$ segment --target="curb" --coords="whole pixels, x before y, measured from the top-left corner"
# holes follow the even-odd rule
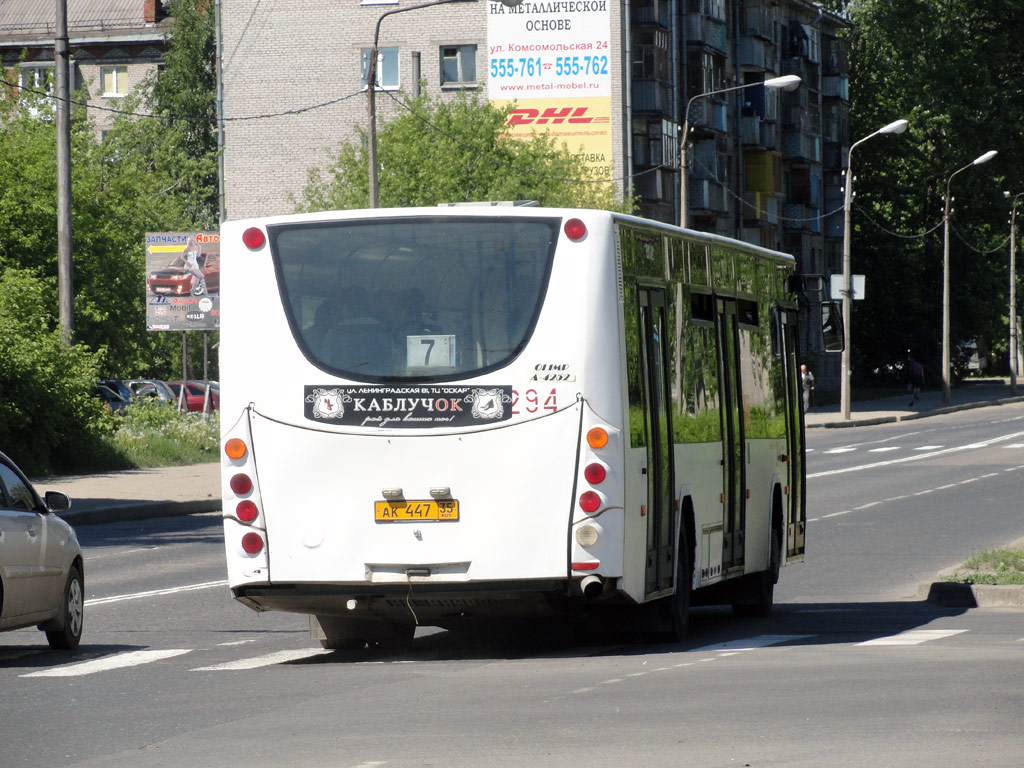
[[[215,512],[221,510],[222,502],[220,498],[214,499],[176,502],[170,501],[138,502],[111,505],[100,508],[77,511],[69,510],[59,516],[73,526],[77,526],[158,518]]]
[[[933,582],[920,585],[919,596],[928,601],[944,607],[972,608],[979,607],[996,607],[1024,609],[1024,585],[983,585],[952,582]]]

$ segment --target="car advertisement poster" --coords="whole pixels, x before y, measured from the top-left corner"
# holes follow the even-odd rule
[[[208,232],[173,232],[169,233],[147,233],[145,237],[146,259],[146,282],[145,286],[147,331],[205,331],[218,329],[220,316],[219,275],[219,234]]]
[[[515,102],[507,123],[513,135],[527,137],[536,132],[549,132],[557,141],[566,143],[572,153],[582,156],[587,166],[607,178],[612,177],[612,68],[610,44],[611,24],[609,5],[605,0],[553,0],[549,2],[526,0],[513,8],[496,1],[488,2],[489,99],[497,108]]]

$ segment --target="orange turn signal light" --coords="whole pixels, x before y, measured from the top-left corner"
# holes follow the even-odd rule
[[[247,452],[247,447],[243,440],[236,438],[232,438],[225,442],[224,449],[225,453],[228,458],[235,460],[243,458]]]
[[[607,445],[609,437],[607,431],[602,427],[592,427],[587,434],[587,442],[590,447],[596,449],[601,449]]]

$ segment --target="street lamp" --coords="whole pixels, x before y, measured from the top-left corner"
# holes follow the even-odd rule
[[[950,347],[949,300],[949,243],[950,185],[954,176],[971,167],[990,161],[998,152],[994,150],[990,150],[977,158],[969,164],[959,169],[952,174],[947,181],[943,219],[944,225],[943,282],[942,353],[943,389],[943,403],[948,405],[951,401],[950,394]]]
[[[722,89],[710,91],[693,96],[688,100],[685,112],[683,128],[680,138],[680,226],[684,227],[688,226],[687,180],[686,168],[686,144],[688,139],[690,107],[696,99],[743,89],[756,86],[762,86],[769,89],[791,91],[797,88],[801,82],[801,78],[796,75],[785,75],[761,81],[757,81]]]
[[[1010,395],[1016,395],[1017,359],[1017,335],[1016,312],[1015,279],[1015,218],[1017,202],[1024,192],[1012,196],[1011,208],[1010,257],[1009,269],[1010,275],[1009,300],[1009,323]],[[1009,191],[1005,191],[1003,196],[1010,200],[1011,196]]]
[[[852,144],[848,152],[844,197],[843,282],[842,294],[843,304],[844,345],[841,364],[841,403],[842,419],[849,420],[851,416],[851,390],[850,386],[851,370],[851,333],[852,301],[853,297],[851,267],[851,207],[853,196],[852,152],[855,147],[873,137],[882,134],[897,134],[905,132],[909,122],[903,118],[890,123]]]
[[[376,23],[373,45],[370,54],[367,71],[368,115],[369,195],[369,208],[377,208],[379,203],[377,155],[376,116],[375,96],[379,35],[381,23],[385,17],[399,13],[457,2],[472,2],[476,0],[434,0],[424,3],[390,10],[381,14]],[[501,0],[502,6],[515,7],[521,4],[522,0]]]

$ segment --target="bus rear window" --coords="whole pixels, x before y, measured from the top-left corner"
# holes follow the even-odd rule
[[[560,221],[552,218],[414,217],[305,223],[267,228],[284,304],[294,334],[310,360],[322,368],[355,380],[446,380],[476,375],[502,366],[514,358],[529,339],[545,293]]]

